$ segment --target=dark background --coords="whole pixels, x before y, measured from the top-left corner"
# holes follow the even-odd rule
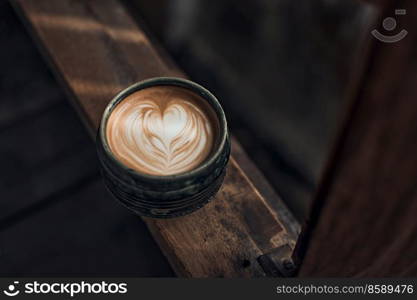
[[[314,0],[302,1],[280,0],[245,1],[236,0],[214,1],[191,0],[123,1],[137,18],[168,51],[178,65],[194,80],[209,88],[218,96],[227,113],[233,133],[243,145],[251,158],[263,172],[300,221],[307,216],[310,201],[313,195],[345,109],[346,95],[355,60],[361,55],[363,37],[371,32],[369,28],[373,22],[376,12],[374,8],[359,1],[329,0]]]
[[[154,0],[150,1],[124,1],[126,6],[192,79],[204,85],[217,95],[226,110],[232,131],[299,220],[304,220],[344,110],[345,98],[353,63],[360,53],[362,35],[368,34],[374,11],[362,3],[342,0],[302,1],[279,0],[241,1]],[[172,271],[141,220],[119,205],[104,188],[99,173],[94,145],[8,1],[0,1],[0,10],[0,272],[1,276],[172,276]]]

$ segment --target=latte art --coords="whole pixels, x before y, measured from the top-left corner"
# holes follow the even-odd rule
[[[115,108],[108,120],[106,134],[110,148],[117,158],[127,166],[144,173],[155,175],[170,175],[192,170],[204,161],[212,151],[216,129],[213,125],[213,119],[214,113],[209,105],[200,97],[185,89],[171,86],[160,86],[147,88],[134,93],[123,100]]]

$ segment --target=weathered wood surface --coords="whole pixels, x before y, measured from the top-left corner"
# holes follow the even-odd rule
[[[156,76],[183,76],[181,72],[158,54],[147,38],[119,2],[114,0],[100,1],[96,0],[86,1],[23,0],[14,2],[28,23],[55,72],[67,89],[92,132],[96,131],[103,111],[110,99],[120,90],[137,81]],[[298,226],[279,198],[265,182],[260,186],[254,187],[254,175],[248,177],[245,173],[244,169],[257,170],[253,165],[237,162],[232,155],[224,185],[214,200],[204,208],[190,215],[180,218],[168,220],[159,220],[145,219],[147,225],[174,269],[179,276],[200,277],[239,277],[264,276],[265,272],[256,261],[259,256],[287,243],[293,246]],[[234,140],[234,155],[248,163],[248,159]],[[265,199],[263,191],[272,199]],[[279,207],[279,211],[273,211],[272,207]],[[271,207],[267,201],[275,202]]]
[[[158,276],[170,277],[174,275],[163,255],[143,222],[115,201],[105,188],[100,175],[95,146],[64,94],[54,79],[8,1],[0,1],[0,45],[8,45],[0,48],[0,89],[1,93],[0,108],[0,277],[47,277],[79,276],[83,277]],[[146,261],[137,257],[147,257]]]
[[[409,32],[407,37],[393,44],[380,42],[369,35],[370,42],[369,57],[361,76],[353,100],[351,111],[316,199],[311,220],[306,228],[305,236],[300,245],[300,256],[304,258],[299,275],[304,276],[351,276],[370,277],[393,276],[417,276],[417,121],[417,3],[411,0],[392,1],[382,13],[378,25],[386,17],[394,15],[394,10],[399,8],[407,9],[407,16],[396,16],[399,27],[395,33],[404,28]]]

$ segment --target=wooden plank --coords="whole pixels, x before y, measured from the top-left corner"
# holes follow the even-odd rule
[[[417,3],[411,0],[393,1],[383,10],[378,25],[385,17],[394,15],[394,10],[400,8],[408,10],[406,16],[396,16],[399,27],[395,33],[405,28],[409,34],[402,40],[392,44],[380,42],[369,34],[370,54],[353,97],[352,108],[328,169],[325,175],[314,205],[312,217],[301,241],[299,255],[303,260],[300,272],[300,276],[318,276],[322,277],[341,276],[377,277],[416,276],[417,272],[417,187],[417,101]]]
[[[300,225],[288,208],[276,192],[262,173],[250,159],[245,151],[236,139],[232,137],[232,155],[239,164],[240,167],[249,179],[259,191],[261,191],[262,196],[271,208],[276,217],[288,226],[286,228],[293,240],[297,238],[301,230]]]
[[[71,95],[92,132],[96,131],[103,111],[110,99],[120,90],[137,81],[156,76],[183,76],[181,72],[160,56],[145,35],[117,0],[93,1],[18,0],[14,2],[30,25],[52,67]],[[289,212],[279,214],[273,211],[261,192],[254,185],[242,169],[247,168],[232,157],[228,169],[224,185],[214,201],[202,209],[192,214],[181,218],[166,220],[144,219],[150,230],[178,275],[193,277],[237,277],[264,276],[265,272],[257,261],[258,257],[282,245],[294,245],[296,226],[287,222],[293,220]],[[276,196],[273,201],[282,201]],[[281,204],[281,210],[286,208]]]
[[[154,276],[174,276],[173,272],[148,230],[145,224],[114,200],[106,190],[99,173],[95,145],[59,87],[9,3],[0,1],[0,45],[8,45],[0,49],[0,84],[1,88],[0,115],[0,265],[0,276],[34,277],[91,276],[131,276],[135,277]]]

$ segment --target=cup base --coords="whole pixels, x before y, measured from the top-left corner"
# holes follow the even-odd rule
[[[204,206],[212,200],[220,189],[224,180],[226,172],[226,167],[221,174],[207,187],[201,191],[189,197],[188,197],[174,201],[165,201],[158,204],[155,200],[151,206],[144,199],[140,199],[134,194],[127,192],[125,187],[122,187],[106,176],[106,173],[102,171],[105,186],[120,203],[134,213],[140,216],[144,217],[164,219],[184,216],[190,214]]]

